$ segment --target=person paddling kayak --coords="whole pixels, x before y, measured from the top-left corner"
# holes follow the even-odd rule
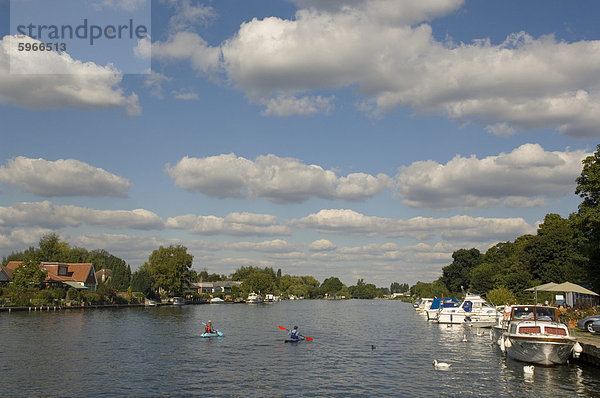
[[[215,328],[214,330],[212,326],[212,322],[213,321],[209,320],[205,327],[205,333],[215,333]]]
[[[294,340],[299,340],[300,338],[298,327],[299,326],[294,326],[294,328],[293,329],[289,331],[290,338]]]

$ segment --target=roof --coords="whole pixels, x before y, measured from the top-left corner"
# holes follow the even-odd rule
[[[93,263],[61,263],[55,262],[51,263],[47,262],[43,262],[39,265],[48,272],[46,280],[51,280],[65,282],[69,282],[67,281],[85,283],[90,275],[90,271],[93,271]],[[59,267],[67,267],[66,275],[59,275]]]
[[[9,261],[7,265],[6,266],[9,270],[13,271],[20,266],[23,265],[23,261]]]

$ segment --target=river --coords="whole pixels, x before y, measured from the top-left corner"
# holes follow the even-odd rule
[[[600,396],[600,368],[575,364],[546,368],[537,365],[532,379],[523,375],[523,363],[505,359],[487,334],[479,337],[475,330],[459,326],[447,327],[429,323],[406,303],[380,300],[350,300],[344,301],[302,300],[258,305],[230,304],[171,307],[0,313],[0,396],[120,397],[125,396],[233,396],[238,397],[325,396],[340,397],[363,396],[388,397],[465,396],[522,397]],[[301,333],[314,339],[296,344],[283,343],[287,333],[279,329],[279,325],[289,328],[298,325]],[[203,323],[209,320],[226,335],[221,338],[201,339]],[[433,359],[451,363],[450,371],[433,370]]]

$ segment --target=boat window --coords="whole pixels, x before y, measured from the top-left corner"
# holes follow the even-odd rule
[[[515,307],[513,310],[513,319],[532,319],[533,317],[533,308],[527,307]]]
[[[465,312],[471,312],[473,303],[470,301],[465,301],[462,307]]]
[[[543,308],[537,308],[537,319],[540,320],[551,321],[555,320],[555,310],[552,308],[545,308],[541,307]]]

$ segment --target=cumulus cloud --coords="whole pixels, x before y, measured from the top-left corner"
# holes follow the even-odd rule
[[[420,161],[400,169],[396,179],[398,190],[398,195],[406,205],[413,207],[443,208],[462,207],[486,207],[502,204],[509,207],[530,207],[544,204],[544,197],[560,197],[574,191],[576,178],[581,172],[581,161],[590,154],[582,150],[572,151],[545,151],[539,144],[525,144],[510,152],[479,159],[474,156],[468,157],[456,156],[446,164],[440,164],[434,161]]]
[[[293,18],[268,17],[244,22],[232,37],[215,47],[208,46],[200,36],[194,33],[184,37],[191,44],[185,47],[172,37],[164,46],[178,48],[178,56],[173,53],[172,58],[189,59],[199,72],[219,70],[253,102],[267,105],[267,114],[295,114],[277,98],[298,97],[317,91],[352,87],[361,97],[361,108],[380,113],[401,107],[411,107],[422,113],[441,112],[460,123],[479,123],[495,134],[508,135],[519,129],[555,128],[565,134],[580,138],[600,136],[600,83],[597,78],[600,71],[600,41],[580,41],[572,43],[556,40],[553,36],[532,37],[525,32],[512,33],[502,42],[493,44],[484,38],[468,43],[453,44],[451,40],[440,42],[435,39],[428,21],[456,11],[464,2],[460,0],[431,1],[366,0],[336,1],[297,0],[299,8]],[[169,56],[170,51],[163,51],[164,56]]]
[[[280,224],[275,216],[265,214],[243,213],[231,213],[224,218],[213,216],[202,216],[190,214],[168,218],[166,225],[169,228],[185,230],[193,234],[210,235],[214,234],[231,235],[289,235],[290,231],[288,227]]]
[[[0,233],[0,249],[10,249],[11,251],[15,251],[20,248],[24,249],[31,246],[36,246],[42,236],[46,235],[55,231],[43,228],[32,228],[28,229],[13,229],[6,233]]]
[[[15,185],[19,186],[24,190],[40,196],[92,196],[97,197],[108,196],[125,197],[131,184],[127,179],[108,172],[103,169],[94,167],[86,163],[73,159],[61,159],[54,161],[48,161],[42,158],[34,159],[20,156],[9,160],[6,165],[0,166],[0,183]]]
[[[164,222],[158,215],[145,209],[125,210],[99,210],[69,205],[55,205],[47,200],[42,202],[26,202],[16,203],[8,207],[0,207],[0,226],[9,227],[31,227],[35,226],[54,229],[68,227],[78,227],[84,224],[94,226],[113,228],[126,228],[144,230],[160,229],[164,228]]]
[[[312,242],[309,246],[309,250],[319,252],[326,251],[330,251],[336,249],[336,245],[330,241],[326,239],[319,239],[321,240],[316,240]]]
[[[320,96],[312,97],[307,97],[307,96],[299,98],[287,95],[281,95],[277,97],[269,99],[265,102],[266,108],[263,112],[264,115],[269,116],[281,116],[302,115],[306,116],[320,113],[329,114],[333,108],[333,96],[324,98]]]
[[[80,109],[125,108],[128,115],[141,115],[141,109],[137,96],[134,92],[127,97],[119,86],[124,76],[110,65],[105,67],[89,62],[82,62],[74,59],[67,53],[58,53],[53,51],[19,52],[16,44],[17,40],[16,36],[5,36],[0,42],[0,104],[11,105],[29,109],[50,109],[73,108]],[[40,43],[26,36],[18,39],[19,42],[32,43]]]
[[[219,48],[209,46],[205,40],[195,33],[184,31],[173,35],[165,42],[155,42],[152,46],[152,57],[156,60],[189,60],[194,68],[199,71],[210,75],[214,75],[219,71],[220,65],[219,66],[221,52]]]
[[[276,203],[286,203],[303,202],[313,197],[359,201],[375,195],[392,186],[391,178],[383,174],[374,176],[363,173],[354,173],[339,178],[334,171],[324,169],[317,165],[307,165],[294,158],[281,158],[274,155],[259,156],[253,161],[230,153],[203,158],[184,157],[174,166],[167,165],[166,170],[178,186],[190,191],[199,191],[209,196],[220,198],[251,198],[262,197]]]
[[[343,235],[352,235],[414,238],[420,240],[431,239],[438,236],[450,242],[470,241],[494,241],[514,239],[521,235],[531,233],[535,234],[536,227],[529,224],[521,218],[489,218],[460,215],[444,218],[438,218],[416,217],[407,219],[384,218],[372,216],[367,216],[349,209],[324,209],[299,219],[290,220],[289,224],[294,227],[314,229],[322,233],[329,233]]]

